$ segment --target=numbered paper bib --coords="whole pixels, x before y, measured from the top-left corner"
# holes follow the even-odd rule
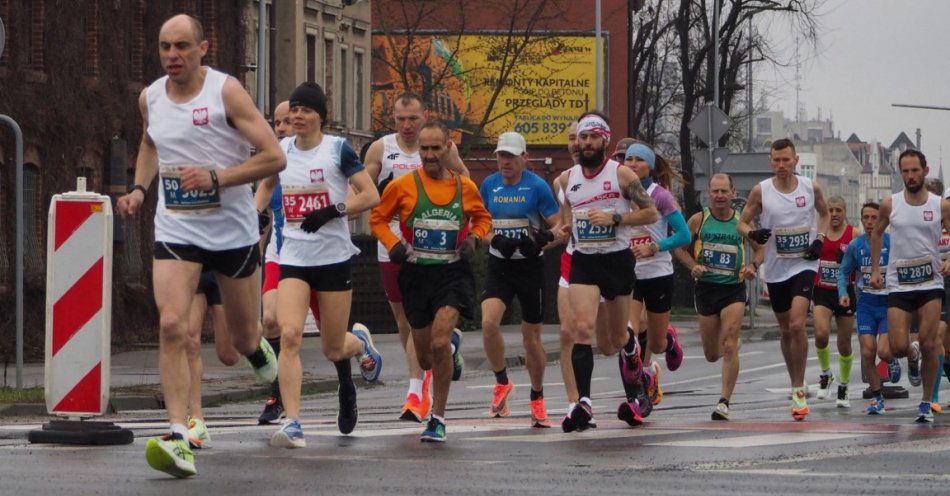
[[[171,214],[194,215],[205,215],[218,212],[221,207],[220,195],[217,187],[210,191],[183,191],[181,187],[181,177],[180,166],[161,166],[160,171],[161,186],[166,210]],[[189,164],[188,167],[196,167],[204,169],[214,169],[214,164]]]
[[[802,257],[808,249],[810,242],[810,227],[801,227],[779,228],[774,229],[774,236],[777,256],[787,258]]]
[[[863,284],[863,291],[867,292],[871,292],[884,291],[871,288],[871,284],[872,268],[869,266],[861,266],[861,273]],[[886,270],[884,266],[880,267],[882,280],[886,280]]]
[[[837,285],[837,280],[840,268],[840,264],[836,262],[823,260],[819,262],[819,280],[821,285],[836,287]]]
[[[602,247],[610,247],[616,240],[616,225],[602,226],[595,226],[589,219],[587,210],[578,210],[574,212],[574,223],[577,234],[577,241],[578,246],[595,248]],[[609,215],[613,215],[613,209],[603,211]]]
[[[494,234],[504,236],[513,239],[520,239],[527,237],[530,224],[528,219],[523,218],[519,219],[492,219],[492,226]]]
[[[633,231],[630,241],[631,241],[631,247],[635,247],[639,245],[648,244],[654,241],[651,234],[645,230],[640,228],[635,228]],[[653,254],[648,257],[643,258],[652,258]]]
[[[307,214],[311,212],[330,205],[330,198],[328,188],[325,183],[315,183],[306,185],[286,185],[282,186],[282,197],[284,214],[287,224],[297,227],[301,224]]]
[[[456,255],[456,249],[459,232],[458,222],[441,219],[426,219],[416,218],[413,224],[412,233],[412,246],[418,257],[442,260],[453,260]]]
[[[932,261],[930,257],[918,257],[920,258],[896,260],[896,267],[899,286],[913,286],[923,284],[932,281],[934,277]]]
[[[703,243],[703,247],[701,255],[701,264],[711,272],[729,276],[736,275],[738,268],[738,247],[734,245],[730,245],[714,243]]]

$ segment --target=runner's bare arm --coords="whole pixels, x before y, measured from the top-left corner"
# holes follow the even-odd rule
[[[825,199],[824,198],[822,189],[816,180],[813,185],[815,200],[815,208],[819,216],[817,226],[818,232],[825,238],[830,228],[830,216]]]
[[[365,170],[373,182],[378,184],[379,180],[379,175],[382,167],[383,143],[383,139],[378,139],[371,144],[366,153],[363,163]]]
[[[256,108],[248,93],[235,78],[229,77],[225,83],[222,92],[226,113],[234,127],[243,134],[258,152],[239,166],[219,171],[218,176],[219,186],[224,187],[250,183],[278,173],[286,167],[286,159],[270,126]]]
[[[761,213],[762,199],[761,186],[757,184],[753,188],[750,193],[737,226],[737,231],[741,237],[748,239],[749,232],[753,231],[752,220]]]
[[[698,265],[693,255],[693,246],[698,238],[698,233],[702,220],[702,213],[696,213],[686,222],[692,237],[691,243],[684,247],[679,247],[674,250],[674,254],[679,262],[691,272],[694,266]]]
[[[134,184],[142,187],[147,190],[158,173],[158,163],[157,150],[148,133],[147,89],[143,89],[139,97],[138,103],[143,122],[142,137],[136,159]],[[145,197],[144,192],[136,190],[117,199],[117,208],[121,215],[132,215],[136,214]]]
[[[261,180],[255,193],[254,198],[255,207],[258,211],[262,211],[268,207],[272,196],[279,181],[278,175],[274,174]]]
[[[941,202],[942,226],[944,231],[950,232],[950,200],[942,199]],[[950,257],[946,260],[944,260],[941,272],[944,275],[950,275]]]
[[[380,201],[379,193],[374,185],[373,181],[365,169],[352,175],[349,179],[349,186],[354,194],[349,195],[346,200],[346,211],[349,216],[357,215],[378,205]]]
[[[458,149],[455,143],[450,141],[450,149],[443,157],[443,162],[446,168],[465,177],[470,177],[470,173],[460,156]]]
[[[880,278],[880,256],[883,245],[883,234],[889,225],[889,218],[892,205],[891,197],[888,196],[881,200],[877,223],[869,237],[869,241],[871,252],[872,274],[872,285],[874,281],[874,275],[877,274]]]
[[[562,230],[565,235],[569,235],[572,227],[572,221],[573,223],[571,207],[564,194],[565,198],[561,205],[560,215],[562,224]],[[568,174],[563,172],[555,181],[555,194],[559,191],[566,191]]]
[[[617,170],[621,190],[626,198],[630,200],[632,211],[622,214],[620,224],[625,225],[644,225],[654,223],[660,218],[659,213],[650,197],[643,188],[639,178],[633,170],[627,167],[620,167]]]

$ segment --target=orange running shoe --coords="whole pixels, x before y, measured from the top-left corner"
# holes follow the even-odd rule
[[[409,393],[403,406],[400,418],[402,420],[420,423],[425,419],[423,404],[419,396],[413,393]]]
[[[514,384],[510,379],[507,385],[495,384],[492,402],[489,413],[489,416],[494,418],[505,417],[510,414],[510,408],[508,402],[509,398],[513,397],[514,388]]]
[[[653,380],[648,390],[648,395],[651,401],[654,406],[660,404],[663,398],[663,391],[659,384],[659,381],[661,368],[658,362],[652,360],[651,365],[654,371]]]
[[[538,398],[538,399],[530,401],[530,406],[532,422],[532,426],[536,428],[550,428],[552,425],[548,418],[543,397]]]
[[[793,394],[792,401],[793,403],[791,412],[792,418],[796,421],[801,421],[805,419],[810,412],[806,399],[806,393],[804,388],[801,388]]]
[[[934,413],[942,413],[942,409],[941,405],[937,402],[933,402],[932,404],[931,402],[931,408]]]

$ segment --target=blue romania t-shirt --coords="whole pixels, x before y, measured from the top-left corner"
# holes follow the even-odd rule
[[[501,174],[497,172],[487,177],[481,185],[480,192],[486,207],[492,216],[492,225],[494,233],[517,239],[527,234],[529,225],[539,229],[546,224],[542,219],[558,213],[559,206],[551,188],[542,178],[530,171],[525,170],[519,183],[510,185],[504,183]],[[490,248],[491,255],[501,258],[501,254]],[[523,258],[519,251],[511,258]]]

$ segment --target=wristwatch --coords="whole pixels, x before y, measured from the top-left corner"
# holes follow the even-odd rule
[[[621,223],[622,219],[622,215],[618,213],[614,213],[612,217],[612,218],[614,225],[618,225]]]
[[[346,204],[342,202],[335,204],[336,211],[338,212],[338,213],[340,217],[346,215]]]

